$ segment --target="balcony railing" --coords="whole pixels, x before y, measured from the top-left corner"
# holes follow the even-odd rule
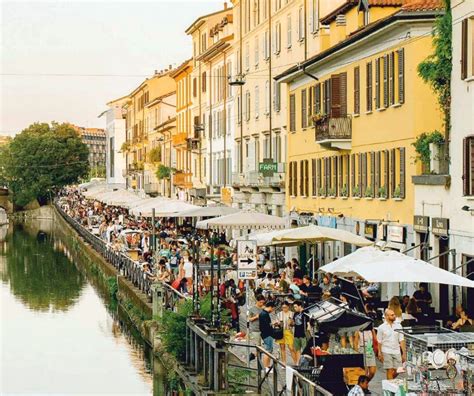
[[[178,172],[173,175],[173,181],[174,185],[185,188],[190,188],[192,185],[191,178],[192,174],[190,173],[182,172]]]
[[[321,144],[328,144],[338,149],[338,143],[346,143],[351,141],[352,137],[352,120],[350,116],[340,117],[323,116],[323,117],[315,121],[315,141]]]
[[[181,132],[183,133],[178,133],[172,136],[172,142],[173,146],[187,145],[187,133],[185,132]]]
[[[236,187],[279,187],[283,187],[285,180],[285,163],[277,163],[277,170],[279,170],[272,175],[274,176],[264,177],[261,172],[255,171],[245,171],[244,173],[234,172],[232,175],[232,185]]]

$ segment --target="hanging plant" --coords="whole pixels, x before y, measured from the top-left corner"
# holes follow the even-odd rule
[[[387,198],[387,191],[385,186],[383,186],[378,189],[378,194],[380,198]]]
[[[161,161],[162,152],[161,147],[162,146],[158,146],[154,148],[148,153],[148,158],[151,163],[157,163]]]
[[[160,180],[164,179],[168,179],[171,177],[171,173],[172,169],[162,164],[160,164],[156,172],[156,177]]]
[[[401,188],[399,184],[395,189],[393,193],[393,197],[398,199],[401,198]]]
[[[353,196],[356,197],[360,197],[360,186],[358,185],[357,184],[353,190]]]
[[[423,164],[428,165],[432,157],[432,154],[430,148],[430,144],[433,143],[439,145],[444,144],[445,140],[443,135],[439,131],[435,131],[430,133],[423,133],[418,136],[414,143],[411,143],[414,147],[417,154],[417,160],[421,161]]]
[[[130,151],[130,149],[131,147],[129,142],[126,141],[122,143],[120,150],[122,153],[126,153],[126,152]]]
[[[365,197],[369,198],[369,197],[371,198],[373,194],[373,191],[371,186],[368,186],[366,189],[365,193]]]
[[[340,192],[341,197],[348,197],[348,188],[346,184],[345,183],[341,190],[341,194]]]

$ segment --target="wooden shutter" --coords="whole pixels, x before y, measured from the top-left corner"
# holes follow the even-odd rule
[[[376,64],[375,71],[375,101],[376,109],[379,109],[381,101],[380,100],[380,68],[381,58],[377,58],[376,61],[375,66]]]
[[[347,72],[340,73],[340,95],[339,93],[340,101],[340,116],[342,117],[346,117],[347,115],[347,74]]]
[[[405,198],[406,190],[406,184],[405,180],[406,170],[406,161],[405,148],[403,147],[399,149],[400,159],[400,176],[399,174],[400,182],[400,198]]]
[[[374,162],[374,182],[373,186],[375,198],[379,196],[380,180],[380,169],[381,155],[380,151],[379,151],[375,153]]]
[[[373,101],[372,94],[372,78],[373,80],[372,71],[372,62],[368,62],[366,66],[366,108],[367,112],[371,112],[372,110],[372,99]]]
[[[461,79],[463,80],[467,78],[468,64],[468,20],[467,18],[462,21],[461,36]]]
[[[350,168],[351,176],[351,188],[353,194],[356,184],[356,172],[355,174],[356,166],[356,161],[355,154],[351,154],[351,164]]]
[[[383,104],[385,108],[387,108],[389,104],[389,80],[388,82],[389,76],[389,62],[388,55],[383,56]]]
[[[389,73],[390,85],[389,89],[390,95],[390,105],[393,105],[395,102],[395,55],[392,51],[389,55],[389,63],[390,61],[389,69]]]
[[[330,116],[333,118],[337,118],[341,117],[341,82],[340,75],[331,75],[330,98]]]
[[[358,156],[358,184],[360,195],[364,194],[363,193],[362,178],[362,153],[359,153]]]
[[[308,94],[307,107],[308,125],[310,125],[309,119],[313,113],[312,111],[313,109],[313,104],[314,98],[313,100],[315,86],[314,88],[314,86],[308,88]]]
[[[463,177],[462,175],[463,183],[463,196],[470,196],[474,195],[474,136],[470,136],[463,139]]]
[[[299,184],[299,188],[300,186],[299,192],[301,196],[304,196],[304,165],[303,160],[300,160],[299,165],[300,165]]]
[[[305,89],[304,88],[301,92],[301,126],[302,128],[306,128],[307,126],[308,117],[307,116],[307,90]]]
[[[298,183],[298,162],[296,161],[294,161],[293,169],[294,173],[293,180],[293,188],[294,196],[297,196],[298,194],[298,187],[297,189]]]
[[[402,104],[405,100],[405,67],[404,48],[402,48],[398,50],[398,103]]]
[[[340,193],[342,190],[344,186],[344,173],[343,175],[344,167],[343,165],[344,159],[342,155],[336,157],[338,162],[338,167],[337,165],[338,173],[338,192]]]
[[[332,157],[332,188],[334,192],[334,196],[335,194],[337,197],[338,186],[338,167],[337,156],[333,156],[335,157]]]
[[[345,168],[346,173],[345,178],[345,184],[347,189],[347,193],[349,197],[350,185],[350,178],[351,180],[350,173],[350,168],[351,170],[350,161],[350,156],[348,153],[346,156],[345,154],[346,170]]]
[[[203,93],[206,92],[206,82],[207,84],[206,72],[203,72],[202,75],[202,91]]]
[[[372,191],[372,195],[370,196],[374,197],[375,195],[375,152],[370,152],[370,184]]]
[[[292,196],[293,196],[293,162],[290,162],[289,165],[289,181],[288,179],[289,195]]]
[[[316,159],[312,159],[312,196],[317,196],[317,161]]]
[[[316,114],[321,113],[321,83],[317,83],[315,87],[315,91],[313,99],[314,101],[314,105],[313,114]]]
[[[197,79],[195,78],[193,78],[193,97],[196,97],[197,95]]]
[[[396,175],[395,177],[396,169],[396,162],[395,149],[391,149],[390,152],[390,188],[392,197],[397,186],[396,185]]]
[[[354,68],[354,114],[360,114],[360,70],[359,66],[358,66]]]
[[[388,150],[384,150],[384,186],[386,191],[387,199],[391,195],[390,191],[390,187],[389,168],[390,164],[389,157],[389,152]]]
[[[361,192],[362,196],[366,195],[365,194],[365,191],[367,187],[367,153],[363,153],[362,156],[362,173]]]
[[[469,192],[469,160],[468,162],[469,154],[469,138],[464,138],[463,141],[463,172],[462,176],[463,184],[463,195],[466,196],[470,195]]]
[[[309,160],[305,160],[305,195],[308,196],[309,196]]]
[[[290,123],[289,121],[290,127],[290,131],[292,132],[296,131],[296,116],[295,99],[295,95],[293,94],[291,94],[289,99],[290,99],[289,107],[290,119]]]
[[[331,79],[329,79],[325,81],[324,98],[325,113],[326,115],[330,114],[331,108],[331,87],[332,83]]]
[[[331,187],[331,162],[329,157],[328,157],[326,158],[325,159],[325,195],[328,195]]]
[[[317,159],[317,194],[319,197],[320,193],[320,189],[322,188],[322,161],[321,159]]]

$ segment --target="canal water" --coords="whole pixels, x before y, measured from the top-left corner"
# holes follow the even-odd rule
[[[82,394],[161,395],[165,394],[162,368],[145,343],[112,303],[105,293],[92,285],[78,263],[71,262],[67,248],[55,233],[55,224],[49,219],[40,222],[0,228],[0,339],[0,394]]]

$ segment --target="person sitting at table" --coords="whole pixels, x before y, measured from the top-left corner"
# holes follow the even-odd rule
[[[459,313],[460,316],[458,320],[454,323],[453,322],[452,328],[453,330],[457,330],[461,329],[465,326],[473,326],[474,324],[474,320],[470,318],[464,309],[462,309]]]
[[[432,302],[432,297],[429,291],[428,292],[428,288],[427,284],[423,282],[419,284],[419,290],[415,291],[413,295],[418,305],[421,310],[421,312],[426,314],[429,313],[430,306]]]
[[[403,313],[400,302],[399,298],[397,296],[393,296],[390,300],[388,304],[388,309],[394,312],[396,317],[396,322],[401,323],[402,319],[402,313]]]
[[[406,304],[405,312],[402,313],[402,321],[410,320],[411,321],[415,321],[419,320],[417,318],[421,311],[417,304],[416,300],[412,297],[413,298],[409,298],[409,301],[407,305]]]
[[[320,288],[322,292],[322,299],[327,299],[331,297],[331,293],[330,291],[332,287],[332,284],[331,286],[329,275],[325,274],[322,279],[322,283],[320,284]]]
[[[370,380],[368,376],[362,375],[360,376],[359,376],[357,385],[356,385],[349,391],[348,396],[364,396],[368,390]]]

